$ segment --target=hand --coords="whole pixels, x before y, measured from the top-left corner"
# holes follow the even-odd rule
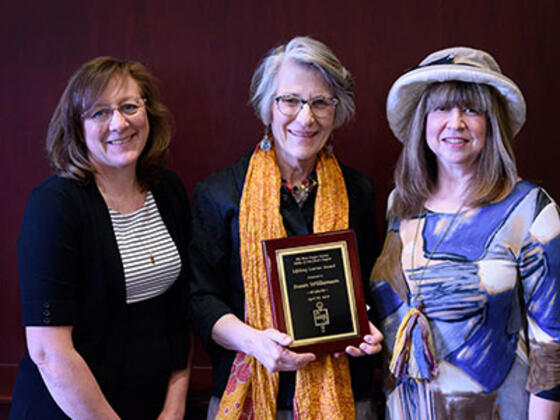
[[[345,352],[349,355],[355,357],[360,357],[366,355],[372,355],[378,353],[382,350],[382,344],[383,336],[381,332],[370,322],[368,322],[369,326],[370,333],[363,337],[363,342],[358,346],[360,347],[350,346],[346,347]],[[336,353],[335,357],[339,356],[344,353]]]
[[[215,323],[212,329],[212,339],[218,344],[227,349],[243,352],[254,357],[267,369],[271,372],[282,371],[292,371],[297,370],[316,359],[314,353],[296,353],[291,351],[287,348],[293,341],[289,336],[275,329],[258,330],[248,325],[240,320],[232,314],[225,314]]]
[[[255,336],[250,354],[256,358],[265,368],[271,372],[282,371],[294,371],[303,367],[317,358],[313,353],[298,353],[291,351],[287,348],[293,341],[291,337],[277,330],[271,328],[263,331],[255,330]]]

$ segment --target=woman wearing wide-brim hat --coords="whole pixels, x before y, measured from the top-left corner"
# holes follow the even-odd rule
[[[526,106],[522,93],[515,83],[503,74],[492,56],[482,51],[461,46],[435,52],[404,74],[393,85],[387,98],[387,115],[392,131],[404,145],[395,172],[395,188],[389,199],[387,235],[383,251],[372,272],[372,286],[375,305],[388,350],[387,410],[390,418],[404,419],[461,418],[558,418],[560,389],[560,219],[557,206],[543,189],[519,178],[512,147],[513,139],[525,122]]]

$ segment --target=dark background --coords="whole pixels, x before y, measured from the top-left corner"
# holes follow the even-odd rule
[[[453,45],[465,45],[486,49],[494,55],[506,74],[519,84],[528,102],[528,121],[517,138],[516,151],[521,176],[546,187],[553,197],[560,198],[560,180],[557,175],[559,151],[557,103],[560,92],[557,76],[560,66],[558,51],[560,4],[557,0],[479,0],[465,1],[431,0],[356,1],[304,0],[177,0],[17,1],[0,0],[0,107],[2,156],[0,162],[0,231],[4,237],[0,244],[0,418],[5,415],[16,368],[24,349],[16,265],[16,243],[24,206],[31,189],[50,174],[44,151],[44,139],[48,122],[67,80],[80,64],[98,55],[110,55],[143,61],[160,80],[163,97],[175,116],[176,128],[170,165],[181,177],[190,192],[197,181],[228,165],[255,145],[262,135],[262,127],[247,104],[250,76],[261,58],[272,47],[297,35],[312,35],[329,45],[355,76],[357,116],[350,125],[335,132],[335,150],[340,160],[372,176],[378,191],[376,227],[383,235],[385,199],[391,188],[392,170],[400,149],[385,120],[385,98],[395,77],[434,50]],[[204,389],[207,372],[202,367],[194,373],[195,386]]]

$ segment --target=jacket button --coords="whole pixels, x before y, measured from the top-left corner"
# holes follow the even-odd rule
[[[43,315],[47,317],[51,315],[49,314],[51,314],[49,310],[47,310],[47,309],[43,311]]]
[[[43,305],[44,308],[46,309],[50,308],[50,303],[48,302],[44,302]]]
[[[46,317],[43,319],[43,323],[47,325],[50,324],[51,321],[50,318]]]

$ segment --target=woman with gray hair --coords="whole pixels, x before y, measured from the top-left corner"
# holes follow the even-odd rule
[[[403,147],[395,172],[395,187],[388,204],[388,230],[384,247],[372,273],[373,304],[391,356],[386,390],[388,417],[397,419],[474,418],[497,419],[558,419],[560,408],[560,219],[556,204],[544,190],[518,177],[512,145],[513,139],[525,122],[526,105],[519,87],[502,73],[494,58],[484,51],[462,47],[454,47],[435,52],[424,59],[418,66],[402,75],[393,85],[387,98],[387,114],[390,126]]]
[[[327,354],[299,353],[290,349],[292,338],[274,328],[261,245],[261,240],[353,228],[357,236],[362,272],[369,273],[375,249],[373,190],[370,180],[356,171],[338,163],[333,153],[331,137],[332,131],[352,117],[354,110],[353,79],[334,54],[324,44],[307,37],[296,37],[285,45],[273,49],[256,70],[251,85],[251,102],[265,126],[265,134],[254,150],[232,166],[211,176],[196,187],[194,195],[193,237],[190,248],[190,257],[193,270],[190,310],[195,328],[212,358],[213,382],[208,418],[297,418],[370,419],[374,417],[371,406],[372,376],[371,358],[367,357],[349,359],[344,354],[337,357]],[[370,323],[370,330],[359,347],[348,346],[346,353],[352,356],[366,356],[380,351],[381,334]]]

